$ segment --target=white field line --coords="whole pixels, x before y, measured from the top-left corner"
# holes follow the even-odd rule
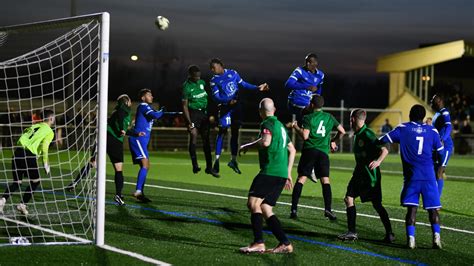
[[[76,241],[82,244],[88,244],[93,243],[92,241],[79,237],[72,235],[67,234],[54,230],[42,227],[37,225],[31,224],[1,216],[0,215],[0,219],[1,219],[7,222],[15,223],[19,225],[32,228],[41,231],[51,234],[60,236],[69,239]],[[129,256],[140,260],[146,262],[157,265],[170,265],[170,264],[151,258],[145,256],[137,253],[121,249],[108,245],[98,246],[98,247],[114,252]],[[60,244],[65,244],[64,242]]]
[[[146,187],[149,187],[163,189],[178,191],[195,193],[202,194],[231,198],[247,200],[247,197],[234,195],[231,195],[206,191],[188,189],[184,189],[171,187],[167,187],[155,185],[148,185],[147,183]],[[446,226],[441,226],[441,228],[446,230],[474,235],[474,231],[465,230]],[[377,216],[366,214],[361,213],[357,213],[357,216],[365,217],[370,218],[379,219],[379,217]],[[310,209],[324,210],[324,208],[305,205],[299,205],[297,206]],[[390,218],[391,221],[400,222],[405,223],[405,221],[401,219],[394,218]],[[432,226],[427,223],[418,222],[415,224],[426,226]],[[283,202],[278,202],[278,204],[291,206],[291,203]],[[338,210],[333,210],[334,212],[341,213],[345,214],[347,212]],[[124,184],[131,185],[137,185],[134,183],[128,182],[124,182]],[[114,182],[114,180],[107,179],[108,182]]]

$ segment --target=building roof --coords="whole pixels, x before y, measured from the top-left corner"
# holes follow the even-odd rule
[[[377,72],[403,72],[427,66],[452,60],[460,58],[463,56],[474,56],[474,44],[465,42],[464,40],[455,41],[427,47],[410,50],[392,54],[380,57],[377,62]]]

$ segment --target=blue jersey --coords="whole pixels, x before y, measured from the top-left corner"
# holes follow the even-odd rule
[[[237,98],[238,94],[239,86],[246,89],[253,90],[257,89],[258,86],[245,82],[239,75],[235,70],[228,69],[224,69],[224,73],[219,75],[215,75],[211,78],[210,83],[213,98],[216,103],[221,104],[228,104],[232,100]]]
[[[149,140],[150,136],[150,133],[153,125],[153,121],[154,119],[158,119],[162,117],[163,113],[162,111],[158,111],[154,110],[148,103],[143,102],[138,105],[137,110],[135,117],[135,124],[133,129],[133,133],[136,134],[140,132],[144,132],[146,136],[138,137],[139,138]]]
[[[453,142],[451,137],[452,127],[450,115],[449,111],[445,108],[444,108],[434,114],[433,119],[433,125],[438,131],[441,139],[446,150],[452,150],[453,146]]]
[[[420,124],[413,122],[408,122],[399,125],[380,139],[382,143],[400,143],[400,149],[405,181],[426,180],[436,180],[433,161],[433,151],[436,150],[441,155],[443,150],[443,146],[440,141],[439,135],[437,131],[434,127],[424,124]]]
[[[285,84],[285,88],[291,90],[288,99],[290,103],[298,107],[303,108],[309,106],[313,94],[317,94],[321,95],[322,91],[322,85],[324,81],[324,73],[318,69],[314,74],[310,71],[303,67],[297,67],[290,76]],[[317,91],[313,92],[308,88],[312,86],[318,87]]]

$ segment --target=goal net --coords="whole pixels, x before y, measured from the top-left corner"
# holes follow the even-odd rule
[[[61,244],[95,243],[103,245],[105,174],[105,142],[107,102],[108,52],[109,18],[108,13],[97,14],[28,24],[0,27],[0,146],[0,210],[0,245]],[[32,164],[23,164],[13,160],[18,149],[29,150],[18,143],[20,137],[28,128],[37,123],[42,123],[42,112],[45,108],[54,111],[56,121],[52,128],[54,137],[49,148],[48,158],[51,170],[49,174],[44,171],[42,155],[38,156],[37,163],[41,181],[30,200],[25,203],[27,213],[18,208],[33,181],[30,177],[35,169],[27,169]],[[12,189],[13,178],[14,174],[23,179],[19,187]],[[70,185],[78,175],[81,181]]]

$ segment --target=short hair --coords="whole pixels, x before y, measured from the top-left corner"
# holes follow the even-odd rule
[[[130,97],[126,94],[124,94],[120,95],[117,99],[117,104],[127,104],[128,102],[132,102],[131,101]]]
[[[222,61],[218,58],[214,58],[210,60],[209,65],[211,68],[213,64],[218,64],[222,66],[224,66]]]
[[[324,97],[320,95],[317,94],[313,95],[313,96],[311,100],[311,104],[313,104],[316,109],[322,108],[324,105]]]
[[[140,90],[138,96],[139,100],[140,99],[147,93],[152,93],[150,89],[146,88],[144,88]]]
[[[41,119],[44,120],[48,119],[49,117],[54,116],[54,111],[50,109],[44,109],[41,114]]]
[[[356,109],[352,110],[351,115],[351,117],[353,117],[357,119],[358,120],[365,121],[367,116],[367,114],[365,110],[363,109],[357,108],[359,109]]]
[[[318,60],[318,56],[314,53],[310,53],[306,55],[305,58],[305,62],[307,63],[309,62],[311,58],[313,58],[317,60]]]
[[[422,105],[418,104],[415,104],[410,110],[409,117],[410,121],[416,122],[417,121],[423,121],[424,118],[426,114],[426,110],[425,109]]]
[[[196,65],[190,65],[188,68],[188,74],[191,75],[195,73],[200,72],[200,68]]]

